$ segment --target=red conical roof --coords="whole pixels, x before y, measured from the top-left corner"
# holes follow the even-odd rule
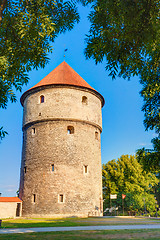
[[[100,96],[102,103],[102,107],[104,104],[104,98],[83,79],[80,75],[76,72],[64,61],[63,62],[45,77],[38,83],[34,86],[25,92],[21,97],[21,101],[22,107],[25,98],[29,93],[35,89],[42,88],[40,87],[51,85],[65,85],[76,86],[89,89],[94,92]]]
[[[80,75],[76,72],[64,61],[62,63],[51,72],[38,83],[34,86],[31,89],[42,86],[50,85],[55,84],[53,85],[57,84],[59,85],[59,84],[79,86],[88,88],[93,89]]]

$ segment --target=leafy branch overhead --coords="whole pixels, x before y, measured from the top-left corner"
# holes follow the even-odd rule
[[[138,162],[142,165],[144,170],[148,172],[151,172],[156,173],[160,172],[160,140],[157,136],[156,138],[153,138],[151,142],[153,143],[153,149],[144,149],[146,148],[139,149],[137,150],[136,155]]]
[[[91,3],[92,9],[89,15],[89,19],[91,23],[91,27],[89,33],[86,38],[86,45],[85,54],[87,58],[93,58],[96,63],[106,61],[106,70],[108,70],[110,74],[108,74],[114,78],[117,76],[130,79],[131,76],[140,75],[140,81],[143,87],[141,93],[144,100],[144,105],[142,109],[145,113],[145,118],[144,122],[146,129],[155,129],[158,133],[160,130],[160,21],[160,0],[145,0],[141,1],[119,0],[80,0],[85,5]]]
[[[36,69],[40,67],[44,68],[49,61],[47,54],[52,51],[51,43],[57,37],[59,33],[72,29],[75,23],[79,22],[79,16],[75,4],[70,1],[64,1],[58,0],[54,1],[48,0],[49,1],[41,0],[17,0],[13,1],[9,0],[0,0],[0,70],[0,107],[6,108],[8,100],[12,102],[16,102],[16,97],[14,93],[14,89],[21,91],[23,85],[27,83],[29,79],[27,73],[33,69]]]

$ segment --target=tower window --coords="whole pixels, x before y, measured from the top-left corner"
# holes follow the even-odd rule
[[[25,174],[27,170],[25,166],[24,168],[24,172]]]
[[[63,194],[60,194],[59,197],[59,202],[63,203],[64,202],[64,198]]]
[[[67,133],[70,134],[74,134],[74,127],[72,126],[68,126],[67,129]]]
[[[88,166],[86,165],[84,165],[84,172],[85,174],[88,173]]]
[[[32,135],[35,135],[36,131],[36,129],[34,128],[32,128]]]
[[[40,103],[44,103],[44,95],[41,95],[40,98]]]
[[[98,140],[98,132],[96,130],[95,135],[95,139]]]
[[[88,100],[86,96],[83,96],[82,99],[82,103],[87,105],[88,104]]]
[[[54,165],[53,163],[51,166],[51,170],[54,171],[55,170]]]
[[[33,194],[32,197],[33,204],[34,203],[36,202],[36,194]]]
[[[39,113],[39,116],[41,116],[41,113]]]

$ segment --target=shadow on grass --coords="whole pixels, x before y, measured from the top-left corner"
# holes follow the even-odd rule
[[[52,232],[36,233],[32,233],[12,234],[0,235],[0,240],[32,240],[36,239],[41,240],[69,240],[76,240],[74,239],[80,240],[84,240],[99,239],[103,240],[104,239],[116,239],[120,240],[127,239],[144,239],[148,240],[153,239],[160,239],[160,230],[155,229],[149,230],[146,229],[142,230],[117,230],[97,231],[84,231],[64,232]]]
[[[76,218],[65,218],[61,219],[45,218],[35,218],[31,219],[27,218],[9,219],[2,220],[2,228],[24,228],[43,227],[63,227],[82,226],[86,226],[105,225],[128,225],[147,224],[151,224],[160,223],[160,220],[154,221],[156,220],[151,221],[150,219],[145,219],[131,218],[127,219],[117,218],[98,218],[94,217],[88,218],[78,218],[74,217]]]

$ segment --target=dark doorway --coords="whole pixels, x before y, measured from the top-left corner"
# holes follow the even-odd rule
[[[19,217],[20,216],[21,204],[22,203],[17,203],[16,216],[17,217]]]

